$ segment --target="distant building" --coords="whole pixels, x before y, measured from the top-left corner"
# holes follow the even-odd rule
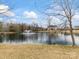
[[[50,25],[49,27],[48,25],[48,30],[56,30],[57,29],[57,25]]]

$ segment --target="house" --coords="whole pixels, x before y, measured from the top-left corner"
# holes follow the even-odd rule
[[[49,27],[48,25],[48,30],[57,30],[57,25],[50,25]]]

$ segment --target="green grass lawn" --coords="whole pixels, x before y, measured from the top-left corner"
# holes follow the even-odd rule
[[[54,45],[8,45],[10,44],[5,45],[1,44],[0,47],[0,59],[79,59],[79,47],[66,46]]]

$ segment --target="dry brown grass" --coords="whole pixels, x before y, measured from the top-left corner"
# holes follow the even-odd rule
[[[56,46],[50,45],[2,45],[1,43],[0,48],[0,59],[79,59],[79,47],[66,46],[62,46],[54,45]]]

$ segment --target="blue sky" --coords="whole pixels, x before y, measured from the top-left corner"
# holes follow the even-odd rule
[[[25,13],[29,13],[33,15],[35,15],[31,17],[33,18],[36,14],[38,18],[34,19],[36,20],[33,20],[40,24],[44,24],[43,25],[47,24],[46,17],[45,19],[46,16],[41,12],[44,12],[47,7],[51,4],[52,4],[52,1],[54,0],[0,0],[0,4],[4,4],[8,6],[9,6],[10,10],[14,13],[15,13],[15,16],[13,17],[6,17],[7,19],[11,19],[12,18],[17,20],[15,21],[19,23],[20,22],[21,23],[22,22],[31,24],[32,22],[32,20],[28,18],[25,18],[23,15],[24,11]],[[78,25],[79,22],[77,18],[74,22],[73,20],[73,24],[75,25]],[[75,4],[74,5],[78,7],[79,7],[79,3],[78,5],[79,0],[76,0]],[[73,1],[75,0],[71,0]],[[1,15],[0,17],[2,17]],[[77,17],[78,17],[78,16],[77,15]],[[28,15],[29,15],[29,14],[28,14]]]
[[[41,12],[45,10],[43,9],[47,8],[45,7],[49,5],[52,0],[38,0],[40,1],[36,0],[0,0],[0,2],[7,5],[15,12],[17,13],[15,14],[19,14],[19,15],[23,13],[25,11],[30,11]]]
[[[16,14],[16,16],[20,16],[17,18],[18,17],[14,17],[18,19],[17,20],[18,22],[22,22],[31,23],[33,21],[31,20],[27,20],[24,18],[25,19],[21,18],[23,13],[23,12],[28,11],[30,12],[31,11],[35,12],[38,16],[38,19],[40,20],[35,20],[38,22],[42,22],[40,23],[45,22],[46,22],[43,18],[43,15],[40,13],[43,12],[46,7],[50,4],[51,0],[38,0],[40,1],[36,0],[0,0],[0,3],[3,4],[8,5],[12,11]],[[42,18],[44,20],[41,21]],[[41,18],[41,16],[42,16],[42,17]],[[39,18],[40,18],[41,19],[39,19]],[[21,21],[21,19],[22,19],[22,20]]]

